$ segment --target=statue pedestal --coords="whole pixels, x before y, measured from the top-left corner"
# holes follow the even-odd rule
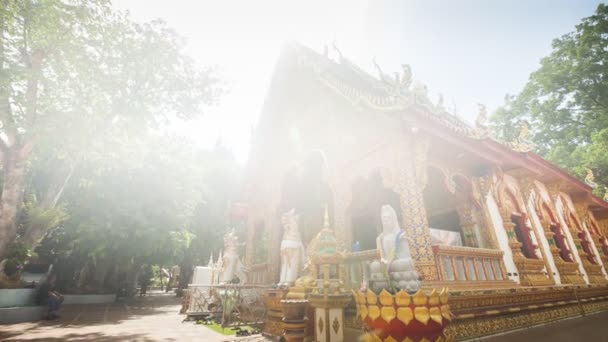
[[[281,300],[285,299],[287,293],[287,289],[270,289],[272,290],[267,290],[264,296],[264,304],[266,308],[267,316],[262,335],[273,338],[280,338],[283,334],[283,321],[282,323],[283,313],[281,305]]]
[[[351,296],[347,294],[311,294],[308,301],[315,311],[314,319],[315,333],[316,342],[344,342],[344,309],[351,301]]]
[[[302,342],[306,336],[307,319],[306,312],[308,304],[308,300],[302,299],[287,299],[285,300],[281,300],[281,305],[283,312],[282,326],[283,328],[283,336],[286,342]]]

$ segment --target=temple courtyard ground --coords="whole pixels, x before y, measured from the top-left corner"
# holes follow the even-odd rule
[[[54,321],[44,321],[6,325],[0,326],[0,341],[181,341],[235,341],[236,339],[224,336],[201,325],[196,325],[191,322],[182,322],[184,316],[176,314],[180,308],[180,299],[160,293],[152,293],[152,295],[123,303],[92,305],[66,305],[62,310],[62,317]],[[608,311],[579,318],[566,320],[541,326],[526,329],[507,334],[485,338],[483,342],[531,341],[546,342],[579,341],[606,341],[608,334]],[[238,338],[242,342],[264,341],[261,337]]]

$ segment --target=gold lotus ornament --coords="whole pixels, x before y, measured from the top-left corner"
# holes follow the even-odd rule
[[[366,304],[366,297],[364,293],[363,292],[359,292],[356,297],[358,298],[359,303],[363,305],[364,304]]]
[[[409,294],[402,290],[400,290],[395,296],[395,301],[398,306],[409,306],[411,302],[411,299]]]
[[[389,335],[388,337],[384,339],[384,342],[399,342],[391,336]]]
[[[390,324],[391,321],[396,317],[396,313],[395,310],[393,306],[383,306],[381,309],[381,316],[384,321]]]
[[[385,289],[383,289],[380,293],[379,295],[380,303],[385,306],[392,306],[393,304],[393,296]]]
[[[440,294],[440,300],[441,304],[445,304],[444,305],[448,303],[448,290],[447,288],[443,288]]]
[[[451,311],[450,310],[449,305],[446,304],[441,306],[441,314],[446,320],[451,321],[452,317]]]
[[[431,307],[430,310],[430,317],[431,319],[439,324],[442,324],[442,315],[441,311],[439,307]]]
[[[407,326],[412,320],[414,316],[412,309],[408,307],[402,308],[401,307],[397,309],[397,318]]]
[[[378,319],[376,318],[380,317],[380,311],[378,306],[374,305],[370,305],[369,307],[368,305],[368,316],[373,320]]]
[[[377,303],[377,298],[376,294],[372,291],[367,290],[367,304],[374,305]]]
[[[418,307],[414,308],[414,318],[421,323],[425,325],[427,325],[430,318],[430,316],[429,311],[427,307]]]
[[[413,301],[416,306],[422,306],[427,304],[427,296],[420,290],[419,290],[414,294],[413,299]]]
[[[366,320],[365,319],[368,315],[368,309],[366,305],[361,305],[360,308],[359,316],[360,316],[362,320]]]
[[[440,297],[436,290],[434,288],[429,296],[429,305],[434,306],[436,306],[440,304]]]

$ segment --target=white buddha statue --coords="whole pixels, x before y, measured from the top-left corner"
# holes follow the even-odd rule
[[[398,219],[395,210],[389,205],[383,205],[381,209],[382,232],[377,238],[377,247],[380,252],[381,260],[373,262],[370,266],[371,272],[371,287],[375,290],[392,287],[409,292],[414,292],[418,290],[420,286],[417,273],[411,256],[408,239],[404,231],[400,228]],[[389,279],[385,279],[388,273]]]
[[[298,217],[294,209],[282,215],[282,223],[284,230],[283,238],[280,246],[281,268],[279,286],[291,286],[298,278],[306,262],[306,255],[304,246],[301,239],[298,224]]]

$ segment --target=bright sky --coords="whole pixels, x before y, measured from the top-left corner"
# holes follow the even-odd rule
[[[229,89],[218,106],[210,109],[204,119],[181,129],[199,145],[211,146],[220,138],[234,153],[237,159],[244,162],[247,158],[251,133],[260,113],[275,62],[284,42],[295,41],[320,51],[335,39],[344,56],[373,73],[372,59],[374,55],[386,73],[400,70],[399,64],[411,64],[415,79],[425,83],[432,94],[442,93],[448,108],[471,122],[476,115],[477,103],[485,103],[490,111],[501,105],[505,94],[517,93],[524,85],[530,73],[538,67],[540,59],[551,51],[551,40],[573,30],[580,19],[591,15],[600,1],[588,0],[522,0],[500,1],[474,0],[443,1],[439,0],[380,1],[366,0],[307,1],[267,0],[246,1],[220,0],[113,0],[116,8],[129,10],[133,19],[144,22],[161,17],[187,40],[186,53],[202,65],[217,65]]]

